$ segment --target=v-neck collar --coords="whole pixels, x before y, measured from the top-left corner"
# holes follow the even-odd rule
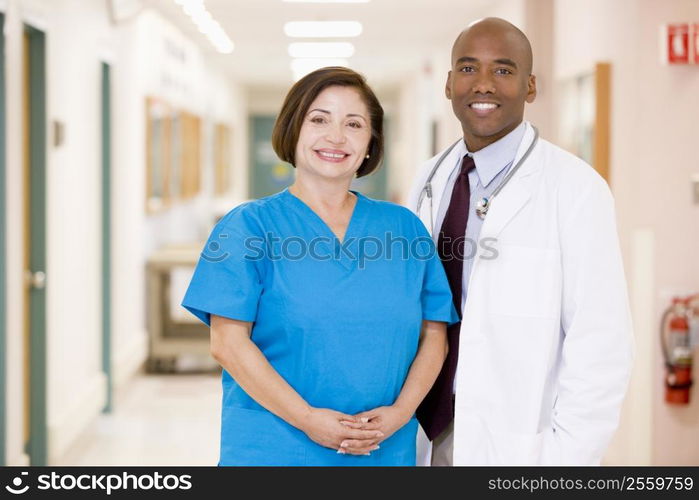
[[[351,237],[357,224],[357,220],[360,217],[364,202],[364,196],[360,193],[356,191],[348,190],[355,195],[357,199],[354,207],[346,230],[343,238],[341,241],[327,223],[307,204],[301,199],[292,193],[287,186],[282,192],[287,198],[291,199],[294,204],[302,210],[310,213],[317,223],[319,223],[325,232],[330,234],[334,241],[342,245],[347,241],[348,237]]]

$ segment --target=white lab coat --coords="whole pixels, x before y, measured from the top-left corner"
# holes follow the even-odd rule
[[[454,446],[454,465],[579,464],[599,464],[617,426],[621,404],[627,388],[632,362],[632,334],[626,285],[618,241],[613,200],[606,182],[585,162],[540,138],[535,149],[491,204],[479,238],[496,238],[497,258],[486,260],[493,252],[481,247],[473,263],[461,327],[456,386]],[[432,180],[434,206],[432,212],[435,218],[449,174],[458,159],[452,151]],[[409,199],[409,207],[416,211],[419,194],[440,153],[421,167]],[[533,139],[533,128],[528,124],[515,160],[520,159]],[[424,200],[421,219],[429,229],[429,199]]]

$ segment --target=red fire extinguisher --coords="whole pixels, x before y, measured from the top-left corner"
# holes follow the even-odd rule
[[[672,307],[668,308],[663,315],[661,326],[661,342],[666,368],[666,388],[665,401],[672,404],[688,404],[690,399],[690,389],[692,385],[692,346],[690,334],[690,324],[689,299],[674,298]]]
[[[690,344],[691,348],[694,349],[699,345],[699,294],[692,296],[687,299],[687,306],[689,313]],[[699,30],[697,34],[699,35]]]

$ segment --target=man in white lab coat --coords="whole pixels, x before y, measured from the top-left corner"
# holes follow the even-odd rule
[[[613,200],[607,184],[588,164],[540,138],[531,124],[523,121],[524,105],[535,100],[536,88],[530,43],[521,31],[502,19],[490,18],[474,22],[455,40],[445,92],[462,127],[464,139],[425,163],[417,177],[408,203],[432,232],[449,278],[457,308],[462,314],[461,326],[449,331],[450,353],[439,378],[418,411],[419,420],[432,443],[432,465],[503,464],[599,464],[615,430],[631,370],[632,336],[625,279],[618,241]]]

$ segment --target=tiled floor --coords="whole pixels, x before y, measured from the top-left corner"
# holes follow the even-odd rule
[[[218,461],[220,418],[220,376],[216,374],[143,375],[133,378],[115,398],[115,411],[110,415],[102,415],[54,465],[215,465]]]

